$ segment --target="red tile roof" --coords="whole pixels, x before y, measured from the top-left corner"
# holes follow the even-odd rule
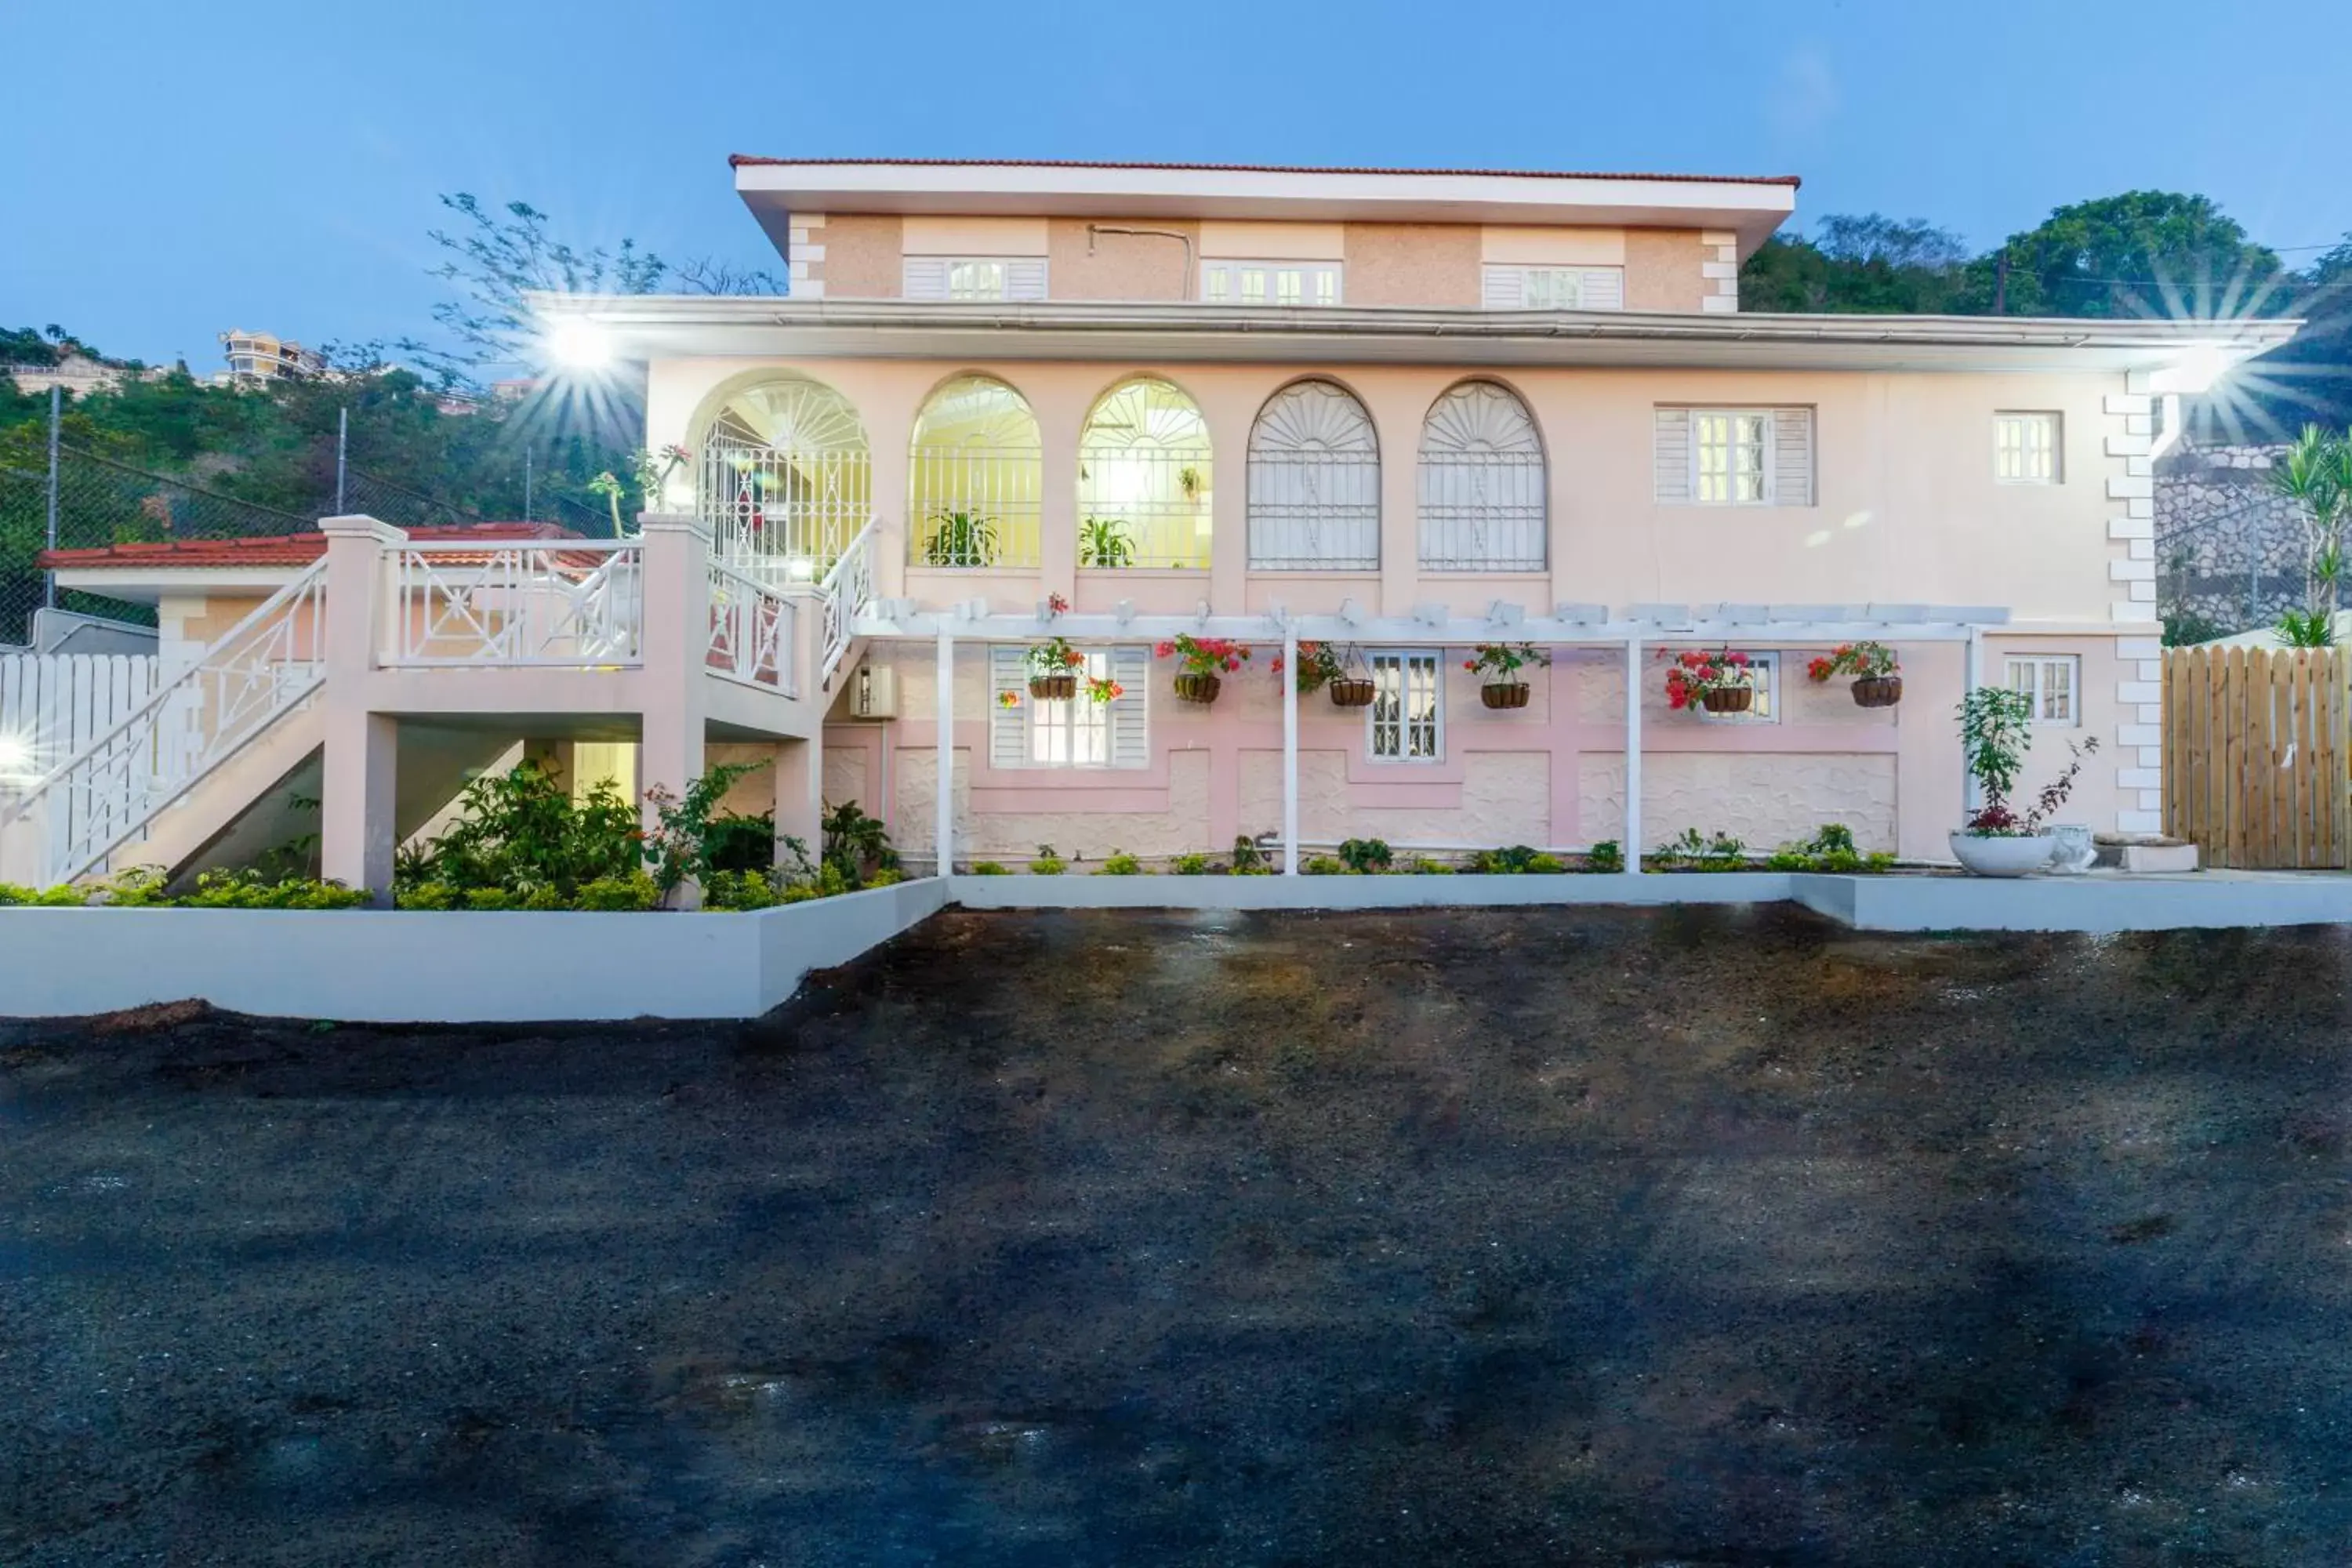
[[[300,567],[318,560],[325,552],[326,536],[316,531],[272,536],[125,543],[101,547],[63,549],[41,552],[37,563],[41,567],[59,570],[126,569],[202,570],[205,569]],[[412,529],[406,531],[413,542],[431,543],[577,538],[581,535],[554,524],[533,522],[498,522],[474,525]]]
[[[1533,178],[1543,179],[1613,180],[1672,183],[1696,182],[1799,186],[1802,181],[1796,175],[1706,175],[1655,173],[1606,173],[1514,169],[1395,168],[1099,161],[1096,160],[914,158],[855,157],[851,158],[785,158],[736,153],[730,156],[730,167],[805,164],[865,166],[1088,168],[1108,170],[1322,174]]]

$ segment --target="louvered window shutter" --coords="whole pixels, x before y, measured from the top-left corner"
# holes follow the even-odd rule
[[[1043,258],[1016,258],[1006,260],[1006,298],[1010,300],[1045,300],[1047,297],[1047,263]]]
[[[1654,497],[1660,502],[1685,502],[1690,501],[1691,417],[1689,409],[1659,407],[1655,412],[1654,438]]]
[[[1483,308],[1494,310],[1521,310],[1524,296],[1522,269],[1517,267],[1488,266],[1484,268]]]
[[[904,258],[902,272],[902,296],[910,300],[945,300],[949,292],[949,261],[943,258],[909,256]]]
[[[1774,505],[1794,507],[1809,507],[1814,504],[1814,412],[1809,408],[1783,408],[1773,410]]]
[[[1581,270],[1579,286],[1580,309],[1588,310],[1614,310],[1623,309],[1623,276],[1622,268],[1590,268]]]
[[[1027,689],[1026,647],[1017,645],[992,645],[990,648],[990,761],[992,768],[1016,768],[1027,765],[1031,755],[1030,725],[1034,710]],[[1014,692],[1018,700],[1014,706],[1004,706],[1003,693]]]
[[[1110,765],[1117,768],[1142,768],[1149,765],[1149,692],[1151,656],[1147,647],[1123,645],[1109,651],[1110,677],[1122,687],[1124,694],[1110,704]]]

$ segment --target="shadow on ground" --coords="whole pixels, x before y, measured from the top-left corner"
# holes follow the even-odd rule
[[[944,914],[760,1025],[408,1030],[196,1016],[0,1026],[0,1560],[16,1563],[886,1563],[2338,1564],[2352,1536],[2352,1187],[2347,1187],[2346,937],[2335,931],[1958,940],[1869,938],[1781,910],[1453,912],[1336,916],[1159,913]]]

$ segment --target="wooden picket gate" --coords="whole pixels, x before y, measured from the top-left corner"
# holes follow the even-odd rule
[[[2205,866],[2263,868],[2342,868],[2352,863],[2352,812],[2347,812],[2347,768],[2352,768],[2352,701],[2347,689],[2347,657],[2337,650],[2196,647],[2166,649],[2163,661],[2163,828],[2168,835],[2197,843]]]

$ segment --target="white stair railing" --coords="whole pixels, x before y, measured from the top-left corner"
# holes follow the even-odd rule
[[[307,568],[204,650],[193,664],[164,679],[142,705],[0,810],[0,833],[37,831],[44,841],[37,862],[44,885],[70,881],[99,867],[115,848],[144,832],[157,816],[316,689],[324,679],[325,562]]]
[[[714,560],[708,563],[709,626],[705,666],[722,677],[796,698],[800,695],[796,666],[798,604],[725,563]]]
[[[851,541],[819,584],[823,608],[823,650],[819,672],[819,686],[826,688],[851,644],[855,618],[871,601],[873,595],[873,561],[875,525],[870,519]]]
[[[563,541],[489,546],[472,542],[398,545],[384,552],[393,577],[390,621],[384,631],[382,662],[387,666],[484,668],[613,666],[639,664],[644,620],[643,546],[636,542]]]

